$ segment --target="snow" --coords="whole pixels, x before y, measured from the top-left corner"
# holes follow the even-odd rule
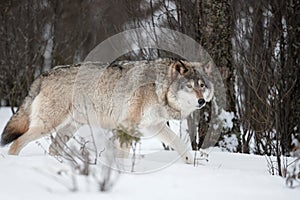
[[[218,117],[221,120],[219,121],[223,121],[223,128],[228,129],[232,129],[233,127],[233,123],[232,121],[234,117],[234,113],[232,112],[225,111],[222,107],[221,112]]]
[[[223,136],[223,140],[219,141],[219,145],[222,150],[231,152],[235,152],[237,151],[238,143],[238,139],[236,135],[234,134],[230,134],[232,135],[225,135]]]
[[[147,145],[142,143],[141,148],[146,147],[145,151],[153,149],[157,153],[145,155],[145,162],[140,162],[145,168],[153,166],[165,166],[152,173],[142,173],[135,175],[128,173],[122,173],[117,179],[114,186],[110,191],[104,192],[98,191],[97,181],[91,176],[87,177],[78,175],[74,177],[74,173],[68,163],[64,162],[59,162],[54,158],[44,153],[43,146],[46,150],[50,140],[42,139],[37,142],[30,143],[22,152],[20,156],[11,156],[7,155],[8,147],[0,148],[0,191],[2,200],[18,200],[25,199],[36,200],[41,199],[46,200],[67,199],[78,200],[87,199],[91,200],[96,199],[144,200],[163,199],[216,199],[229,200],[233,199],[254,200],[262,200],[269,199],[276,200],[289,199],[291,200],[300,197],[300,188],[290,189],[285,184],[285,180],[277,176],[272,176],[268,173],[266,157],[252,155],[236,154],[227,152],[223,152],[215,148],[205,150],[209,155],[208,162],[202,160],[195,166],[185,164],[179,160],[177,154],[173,151],[156,151],[161,148],[161,144],[153,139],[155,141],[147,141]],[[3,129],[10,116],[10,109],[6,108],[0,108],[0,130]],[[79,188],[77,192],[72,192],[74,179]],[[173,163],[169,163],[168,160],[173,160]]]

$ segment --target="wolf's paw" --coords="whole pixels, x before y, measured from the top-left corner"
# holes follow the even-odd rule
[[[194,159],[193,155],[189,152],[187,152],[182,158],[185,163],[188,164],[194,164]]]
[[[203,161],[209,162],[208,157],[209,156],[208,153],[202,150],[198,150],[200,151],[195,151],[195,154],[193,155],[189,152],[188,152],[182,157],[183,161],[187,164],[192,164],[197,165],[203,163]]]

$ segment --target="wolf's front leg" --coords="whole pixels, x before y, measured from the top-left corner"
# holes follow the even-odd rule
[[[168,126],[163,123],[155,127],[154,129],[156,129],[158,138],[164,143],[168,145],[169,145],[176,150],[181,157],[183,161],[189,164],[192,164],[194,161],[192,154],[188,151],[191,149],[189,145],[182,140],[181,140],[179,136],[174,133]]]

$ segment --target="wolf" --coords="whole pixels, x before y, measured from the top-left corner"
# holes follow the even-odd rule
[[[28,94],[16,113],[12,116],[4,129],[1,138],[1,145],[3,146],[13,142],[8,153],[12,155],[18,155],[24,146],[30,142],[55,132],[60,145],[65,145],[77,130],[82,126],[87,124],[99,126],[104,129],[113,130],[119,127],[136,127],[147,134],[155,134],[163,143],[171,145],[178,153],[186,163],[193,163],[193,158],[189,151],[188,145],[179,138],[165,123],[169,120],[175,119],[180,120],[185,118],[194,111],[201,108],[213,98],[214,89],[209,73],[211,66],[198,62],[190,62],[168,58],[149,61],[120,61],[112,63],[83,63],[75,65],[58,66],[38,77],[31,86]],[[55,155],[59,154],[61,150],[53,143],[49,147],[50,154]]]

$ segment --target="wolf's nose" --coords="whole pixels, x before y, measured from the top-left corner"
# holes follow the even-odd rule
[[[204,105],[205,104],[205,100],[204,99],[200,99],[199,98],[198,103],[200,107]]]

